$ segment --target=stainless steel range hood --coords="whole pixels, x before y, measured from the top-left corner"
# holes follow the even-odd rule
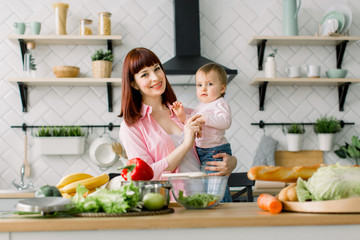
[[[163,65],[166,74],[175,75],[194,75],[199,67],[205,64],[213,61],[201,56],[200,50],[200,37],[199,0],[174,0],[175,18],[175,44],[176,56],[165,63]],[[226,71],[229,76],[228,81],[230,82],[237,74],[237,69],[230,69],[220,64]]]

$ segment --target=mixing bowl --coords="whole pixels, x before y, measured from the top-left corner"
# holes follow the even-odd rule
[[[205,209],[212,208],[218,205],[222,199],[224,195],[226,188],[228,180],[228,176],[208,176],[206,177],[183,177],[169,178],[172,186],[172,190],[171,191],[176,201],[183,206],[188,209]]]

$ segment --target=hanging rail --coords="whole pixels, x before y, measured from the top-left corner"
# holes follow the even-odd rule
[[[261,120],[257,123],[251,123],[251,125],[257,125],[261,128],[264,128],[266,126],[281,126],[290,125],[294,124],[294,123],[295,122],[287,123],[286,122],[280,123],[265,123],[265,122]],[[346,125],[355,125],[355,123],[353,122],[345,122],[342,120],[339,121],[341,128],[342,128]],[[306,125],[314,125],[317,123],[311,123],[313,122],[308,123],[304,123],[298,122],[300,123],[295,123],[295,124]]]
[[[120,127],[120,125],[114,125],[114,124],[110,122],[108,125],[56,125],[58,126],[50,125],[28,125],[25,123],[24,123],[20,126],[11,126],[11,128],[20,128],[25,132],[27,128],[31,128],[31,129],[35,128],[48,127],[74,127],[91,128],[108,128],[110,132],[111,131],[116,127]]]

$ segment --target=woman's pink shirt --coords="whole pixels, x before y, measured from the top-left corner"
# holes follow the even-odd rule
[[[125,148],[128,159],[136,158],[140,158],[148,163],[152,168],[154,172],[154,176],[153,180],[161,180],[161,173],[170,173],[164,170],[169,166],[166,158],[175,148],[174,144],[171,137],[158,123],[151,115],[152,107],[147,105],[143,104],[141,111],[141,116],[137,123],[129,127],[124,120],[121,124],[119,134],[121,142]],[[171,112],[171,119],[183,130],[184,126],[178,119],[172,110],[168,110]],[[190,150],[195,152],[196,160],[200,163],[196,153],[195,144],[194,147]],[[184,109],[187,113],[191,113],[191,109]],[[177,168],[172,172],[178,172],[178,168]],[[169,104],[168,107],[170,109]]]

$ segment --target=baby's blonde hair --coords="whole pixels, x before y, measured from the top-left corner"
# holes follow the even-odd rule
[[[206,74],[207,74],[212,71],[214,71],[218,76],[221,84],[227,86],[228,79],[227,76],[226,72],[224,68],[218,64],[212,62],[204,65],[197,70],[196,75],[198,72],[202,72]],[[225,91],[221,96],[224,97],[225,95]]]

